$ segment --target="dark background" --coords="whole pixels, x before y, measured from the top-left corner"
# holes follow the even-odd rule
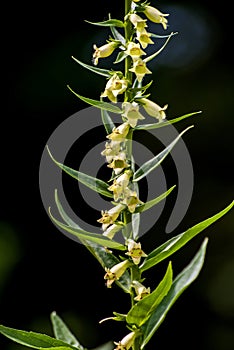
[[[82,95],[97,99],[105,84],[103,79],[80,67],[71,59],[72,55],[91,65],[92,44],[102,45],[108,37],[109,30],[89,25],[83,20],[100,21],[106,19],[109,12],[116,18],[123,18],[124,1],[101,1],[93,4],[72,2],[51,4],[40,2],[5,5],[3,15],[7,18],[2,33],[2,71],[1,166],[0,272],[0,323],[12,327],[52,334],[49,316],[54,309],[63,317],[77,336],[86,347],[93,348],[110,340],[118,340],[125,335],[124,325],[112,321],[99,325],[99,320],[112,315],[112,311],[127,312],[129,305],[128,297],[115,287],[108,291],[104,285],[102,269],[85,248],[62,235],[48,218],[40,197],[38,175],[41,156],[47,140],[58,125],[72,114],[87,106],[70,93],[66,86],[70,85]],[[186,216],[173,235],[218,212],[233,200],[233,58],[231,54],[231,37],[233,29],[231,11],[225,3],[215,7],[211,2],[197,1],[170,3],[166,1],[151,1],[151,5],[170,13],[168,31],[178,31],[163,53],[151,66],[155,87],[151,87],[151,98],[156,99],[159,104],[169,103],[168,117],[172,118],[193,111],[202,110],[203,114],[175,125],[180,131],[192,123],[196,126],[184,138],[192,158],[195,176],[194,194]],[[173,256],[173,263],[175,276],[191,260],[205,236],[210,237],[205,265],[198,279],[178,300],[149,344],[147,349],[169,349],[174,345],[181,349],[232,350],[234,342],[234,254],[233,211],[195,239],[187,246]],[[166,217],[165,212],[156,228],[142,238],[146,253],[158,242],[168,239],[164,232]],[[147,273],[148,283],[154,286],[165,271],[166,263]],[[24,349],[1,337],[0,342],[2,350]],[[176,175],[169,160],[164,166],[170,180]],[[72,182],[67,184],[69,199],[72,193]],[[112,60],[100,61],[100,66],[105,67]],[[159,25],[151,29],[158,33],[163,33]],[[90,148],[93,143],[89,140],[81,146]],[[75,202],[74,196],[70,199]]]

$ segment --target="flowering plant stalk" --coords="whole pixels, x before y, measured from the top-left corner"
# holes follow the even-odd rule
[[[89,65],[73,57],[76,62],[87,69],[106,78],[106,84],[100,95],[100,101],[81,96],[69,86],[69,88],[76,96],[88,104],[101,110],[101,116],[107,135],[107,139],[102,154],[111,173],[109,183],[70,168],[57,161],[48,150],[53,161],[67,173],[98,193],[111,199],[112,207],[108,210],[102,208],[98,222],[101,227],[102,233],[87,232],[71,219],[65,212],[59,199],[59,194],[55,190],[55,201],[63,222],[56,219],[49,208],[50,217],[59,228],[75,236],[83,243],[102,266],[104,271],[103,278],[108,289],[115,284],[131,297],[129,309],[125,314],[114,312],[101,322],[109,320],[122,322],[126,328],[126,335],[121,339],[114,339],[112,348],[116,350],[144,349],[147,344],[163,321],[169,310],[180,295],[197,277],[203,266],[208,239],[205,238],[200,248],[189,264],[179,275],[173,277],[172,261],[168,260],[168,266],[160,283],[152,290],[144,276],[144,272],[169,257],[202,231],[224,215],[233,207],[233,202],[219,212],[156,247],[150,252],[145,251],[140,241],[139,223],[141,214],[156,205],[170,194],[175,186],[150,201],[144,202],[140,199],[140,189],[139,182],[158,166],[171,151],[181,137],[190,127],[181,132],[162,152],[146,162],[136,170],[133,151],[132,142],[135,130],[146,130],[165,127],[200,112],[191,113],[171,120],[166,119],[167,105],[161,106],[156,102],[151,100],[148,91],[153,81],[144,84],[144,80],[152,73],[147,65],[160,53],[175,33],[161,37],[166,39],[164,45],[157,51],[149,56],[145,51],[149,45],[154,45],[154,40],[160,36],[148,31],[148,21],[161,25],[166,31],[169,14],[165,14],[148,3],[140,0],[125,0],[125,15],[123,20],[109,18],[105,21],[91,24],[107,27],[111,30],[111,37],[101,46],[94,45],[93,65]],[[1,325],[0,331],[3,335],[20,344],[36,349],[46,349],[63,350],[76,349],[83,350],[84,348],[58,315],[53,311],[51,318],[55,337],[15,329]],[[99,62],[114,53],[118,52],[114,63],[124,63],[123,71],[99,68]],[[119,115],[118,126],[113,123],[110,112]],[[145,125],[143,111],[152,118],[152,123]]]

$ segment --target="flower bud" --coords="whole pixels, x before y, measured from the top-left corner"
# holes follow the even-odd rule
[[[143,107],[149,115],[156,118],[160,121],[161,121],[166,118],[166,115],[164,111],[167,109],[168,105],[165,105],[163,108],[158,105],[154,102],[145,98],[143,98],[139,101],[142,102]]]
[[[121,227],[122,229],[124,225],[122,224],[114,224],[110,226],[103,232],[103,236],[105,236],[109,238],[109,239],[113,239],[115,235],[119,230],[120,232]]]
[[[93,46],[94,50],[95,50],[93,54],[94,64],[95,65],[99,64],[98,63],[98,59],[100,58],[104,58],[110,56],[113,52],[119,45],[118,43],[112,41],[104,45],[99,48],[98,48],[95,43]]]
[[[117,345],[115,349],[113,350],[126,350],[130,349],[133,345],[134,341],[136,337],[136,333],[134,332],[132,332],[130,333],[123,338],[120,342],[114,342],[115,345]]]
[[[149,20],[155,23],[163,24],[162,25],[165,30],[167,29],[167,22],[168,22],[166,18],[165,17],[170,15],[168,14],[164,14],[162,13],[157,9],[151,6],[147,6],[149,5],[145,6],[144,14],[146,15]]]
[[[135,102],[132,103],[128,102],[124,102],[122,106],[123,106],[124,112],[122,115],[125,119],[126,118],[131,127],[133,127],[133,128],[137,125],[137,121],[145,119],[143,115],[139,112],[139,105]]]
[[[110,269],[109,268],[105,268],[106,274],[104,275],[104,279],[107,280],[107,284],[106,282],[107,288],[111,288],[113,282],[117,280],[123,275],[127,268],[131,266],[132,264],[129,260],[125,260],[115,265]]]

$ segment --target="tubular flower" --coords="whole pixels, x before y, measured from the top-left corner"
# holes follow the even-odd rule
[[[141,59],[138,59],[138,60],[134,62],[133,67],[128,71],[134,72],[136,75],[138,82],[142,82],[143,78],[145,75],[146,74],[151,74],[152,72],[146,67],[146,63]]]
[[[103,211],[101,212],[102,216],[101,218],[97,220],[97,222],[102,223],[102,229],[105,231],[109,225],[112,225],[118,217],[120,213],[125,207],[125,205],[121,204],[119,204],[115,206],[114,207],[107,211]]]
[[[128,170],[118,177],[119,178],[114,179],[113,183],[109,188],[108,186],[108,190],[112,191],[114,196],[114,201],[116,201],[120,199],[124,196],[126,190],[129,183],[129,180],[131,175],[131,171]]]
[[[126,122],[122,124],[115,128],[113,128],[112,133],[107,136],[107,138],[113,141],[124,141],[129,131],[130,125]]]
[[[99,64],[98,63],[99,58],[104,58],[110,56],[119,45],[118,43],[114,42],[110,42],[98,48],[95,43],[93,46],[94,50],[95,50],[93,54],[94,64],[95,65]]]
[[[153,117],[157,118],[160,122],[166,118],[165,110],[167,109],[168,105],[166,105],[163,107],[161,107],[154,102],[145,98],[142,98],[141,101],[143,103],[143,107],[148,114]]]
[[[167,24],[168,22],[166,18],[164,18],[170,15],[168,14],[164,14],[162,13],[157,9],[151,6],[147,6],[149,5],[145,6],[145,10],[144,13],[149,20],[155,23],[163,24],[162,25],[165,30],[167,29]]]
[[[101,154],[102,155],[106,157],[106,160],[109,164],[113,159],[113,158],[119,154],[121,147],[121,142],[117,141],[109,141],[111,142],[106,142],[105,146],[105,150],[102,151]]]
[[[147,23],[146,25],[147,20],[143,19],[138,15],[134,13],[132,14],[130,14],[129,17],[130,22],[131,22],[136,30],[140,32],[144,30],[145,27],[147,27]]]
[[[133,280],[132,285],[134,288],[137,295],[138,296],[134,297],[134,300],[138,301],[143,299],[143,298],[149,294],[150,294],[150,287],[147,288],[139,282],[138,281],[134,281]]]
[[[114,74],[108,81],[106,85],[105,90],[101,95],[101,97],[108,97],[111,102],[116,103],[117,103],[117,95],[121,94],[127,89],[128,85],[128,81],[125,79],[120,79],[117,74]]]
[[[147,44],[153,44],[155,43],[151,40],[150,36],[152,35],[145,30],[144,30],[140,32],[138,30],[137,33],[137,39],[140,43],[144,50],[147,46],[149,45]]]
[[[117,345],[115,349],[113,350],[126,350],[130,349],[133,345],[136,335],[136,333],[134,332],[132,332],[130,333],[123,338],[120,342],[114,342],[115,345]]]
[[[142,55],[146,55],[146,53],[141,49],[140,44],[138,44],[133,42],[129,42],[127,45],[126,54],[128,54],[133,60],[134,61],[138,60]]]
[[[134,264],[138,265],[139,264],[142,257],[147,257],[147,253],[146,255],[141,248],[141,243],[137,243],[131,239],[130,238],[127,242],[128,246],[128,252],[126,253],[125,254],[131,257],[134,263]]]
[[[129,267],[133,264],[128,260],[125,260],[115,265],[110,269],[109,268],[105,268],[106,274],[104,275],[104,279],[108,281],[106,283],[107,288],[111,288],[112,285],[114,281],[118,280],[124,273],[128,267]]]
[[[136,191],[131,191],[133,190],[127,189],[129,190],[125,192],[125,197],[123,201],[123,203],[127,205],[128,209],[131,213],[134,213],[135,211],[136,206],[140,204],[145,204],[141,201],[140,201],[137,195]]]
[[[119,155],[115,156],[110,164],[109,164],[106,166],[113,169],[115,174],[117,175],[121,173],[122,170],[129,167],[129,165],[126,161],[126,154],[123,152],[119,153]]]
[[[109,238],[109,239],[113,239],[115,235],[118,231],[120,231],[121,228],[123,228],[123,224],[114,224],[110,226],[103,232],[103,236],[105,236]]]
[[[135,102],[132,103],[128,102],[124,102],[122,106],[123,106],[124,111],[125,112],[121,115],[126,118],[131,127],[133,127],[133,128],[137,125],[137,121],[145,119],[143,115],[139,112],[139,105]]]

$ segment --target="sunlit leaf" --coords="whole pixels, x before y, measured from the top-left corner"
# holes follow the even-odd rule
[[[133,181],[138,181],[147,175],[153,170],[161,164],[162,162],[171,151],[176,144],[182,136],[186,131],[193,127],[194,126],[191,126],[187,128],[176,137],[176,139],[171,142],[164,150],[154,157],[145,163],[134,173],[133,177]]]
[[[176,34],[177,33],[173,33],[173,31],[168,37],[164,44],[158,51],[151,55],[147,57],[143,60],[146,64],[147,63],[153,59],[161,53],[168,43],[172,36]]]
[[[57,165],[64,171],[69,175],[77,180],[87,187],[107,197],[112,198],[113,198],[113,194],[108,190],[109,185],[105,182],[99,179],[98,179],[86,174],[73,169],[57,161],[52,155],[50,151],[48,146],[46,146],[49,154],[51,158],[54,162]]]
[[[127,315],[126,321],[130,325],[134,325],[140,327],[146,322],[162,300],[167,294],[171,287],[172,283],[172,275],[173,275],[171,263],[170,261],[165,275],[162,280],[153,292],[146,296],[135,304],[130,310]]]
[[[101,112],[102,121],[106,131],[107,135],[110,134],[115,126],[115,125],[112,120],[108,112],[107,111],[102,109]]]
[[[110,27],[114,26],[115,27],[119,27],[123,28],[124,27],[124,23],[120,20],[114,19],[110,19],[105,21],[99,22],[91,22],[86,20],[84,21],[90,24],[99,26]]]
[[[221,211],[213,216],[201,222],[190,228],[184,232],[172,238],[148,254],[140,268],[142,272],[148,269],[170,256],[177,251],[182,247],[189,241],[198,234],[215,222],[228,212],[234,205],[234,200],[231,204]]]
[[[200,272],[202,268],[204,262],[206,250],[208,239],[206,238],[203,242],[198,252],[188,266],[177,276],[173,282],[171,287],[168,293],[161,302],[152,314],[147,322],[141,328],[143,336],[143,340],[141,344],[141,349],[143,350],[145,346],[154,334],[155,332],[164,320],[168,312],[174,303],[178,298],[191,283],[196,279]]]
[[[86,64],[82,62],[76,58],[72,56],[72,59],[79,64],[85,68],[95,73],[106,77],[109,78],[111,77],[110,71],[105,69],[100,68]]]

